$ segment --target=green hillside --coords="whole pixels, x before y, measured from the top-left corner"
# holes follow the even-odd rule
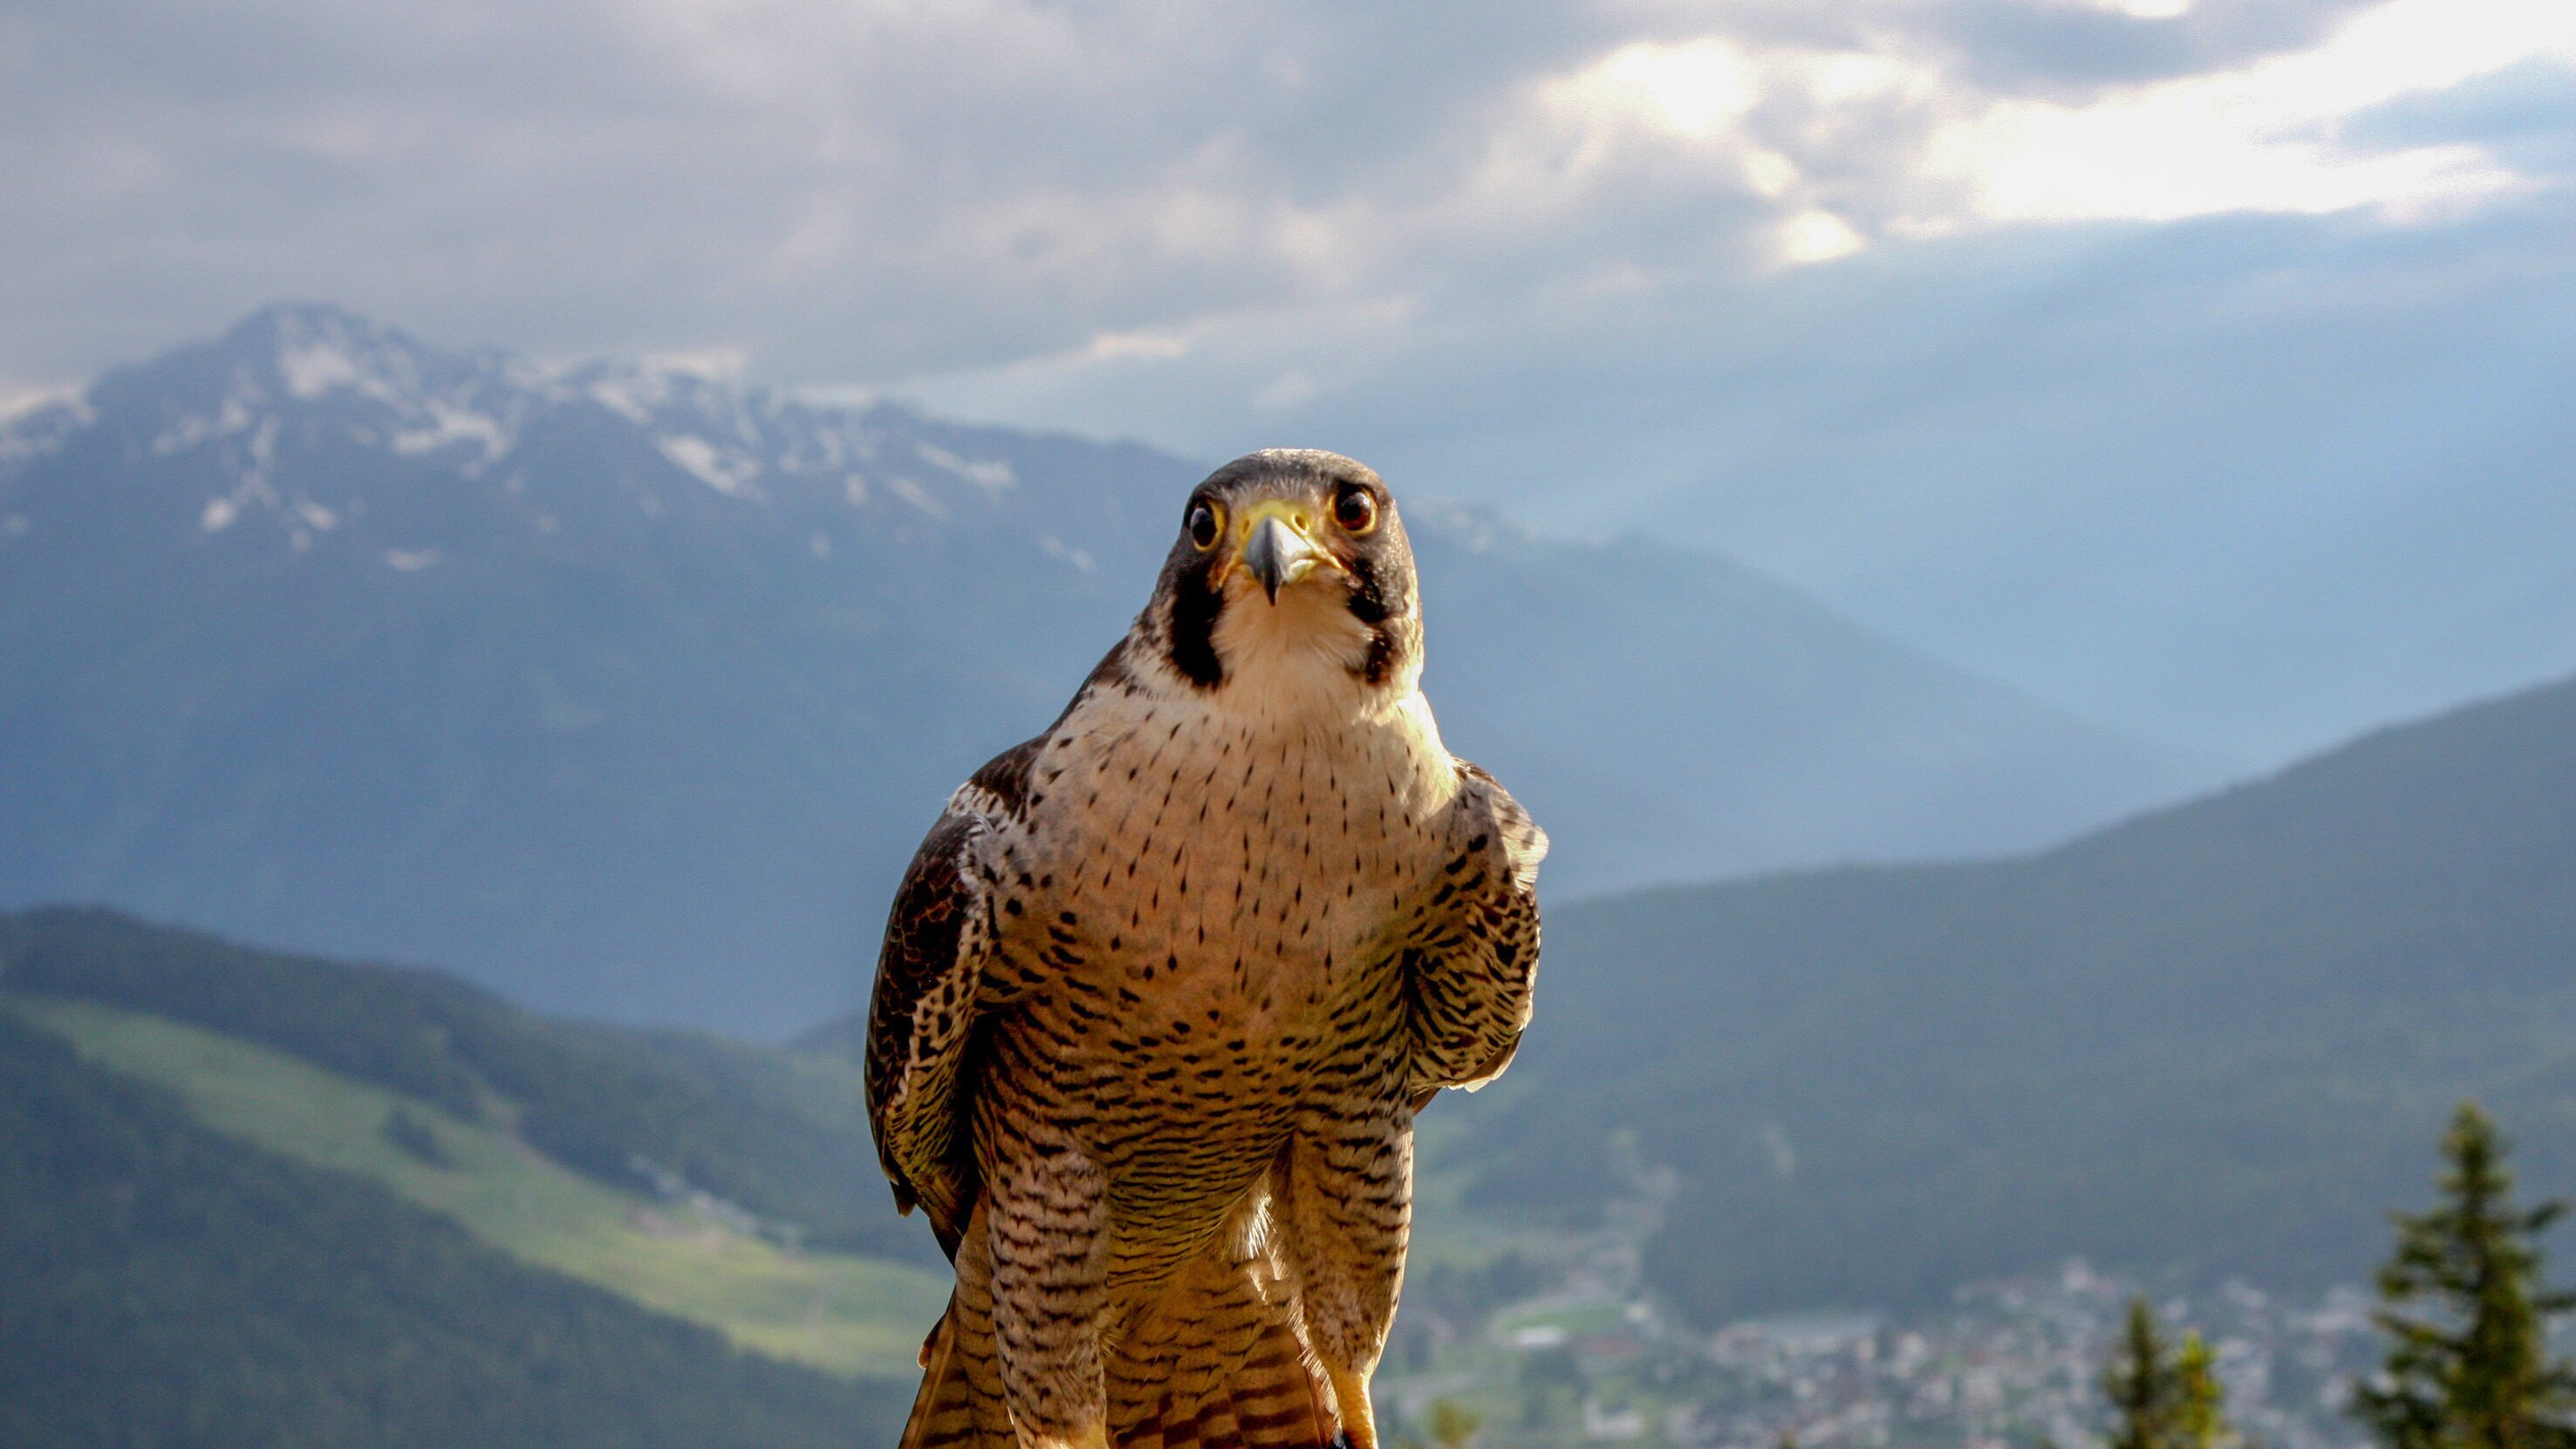
[[[1683,1182],[1649,1254],[1649,1276],[1703,1321],[1777,1307],[1929,1301],[1964,1279],[2047,1264],[2069,1255],[2289,1285],[2362,1279],[2384,1246],[2386,1207],[2421,1197],[2425,1150],[2455,1099],[2477,1093],[2526,1144],[2519,1158],[2535,1191],[2576,1188],[2576,689],[2570,683],[2379,734],[2265,782],[2130,823],[2035,857],[1991,864],[1841,870],[1629,897],[1552,910],[1539,1011],[1507,1101],[1461,1103],[1481,1202],[1526,1211],[1580,1215],[1617,1190],[1625,1143]]]
[[[848,1065],[687,1033],[643,1031],[547,1019],[439,972],[354,965],[236,946],[203,934],[151,925],[111,911],[54,908],[0,916],[0,987],[156,1014],[274,1049],[344,1075],[434,1104],[462,1122],[482,1122],[506,1102],[513,1131],[548,1157],[622,1190],[640,1187],[639,1165],[659,1168],[752,1211],[812,1245],[938,1264],[926,1230],[895,1216],[868,1142],[860,1073]]]
[[[779,1449],[889,1441],[908,1395],[897,1383],[842,1379],[729,1348],[722,1337],[561,1275],[527,1268],[448,1221],[349,1173],[318,1171],[200,1125],[173,1096],[81,1060],[61,1038],[0,1010],[0,1283],[0,1443],[35,1446],[220,1446],[229,1449],[469,1445],[561,1449]],[[91,1040],[128,1029],[112,1016],[38,1009]],[[459,1135],[451,1144],[468,1171],[478,1147]]]
[[[946,1300],[945,1280],[927,1268],[838,1254],[790,1252],[683,1204],[661,1204],[561,1168],[493,1123],[472,1121],[261,1047],[162,1018],[54,998],[1,998],[25,1018],[70,1040],[87,1062],[172,1090],[195,1119],[220,1132],[309,1165],[361,1176],[456,1222],[476,1238],[522,1261],[569,1275],[654,1309],[720,1330],[736,1345],[835,1372],[909,1379],[921,1336]],[[424,1136],[408,1150],[386,1131],[398,1112]]]

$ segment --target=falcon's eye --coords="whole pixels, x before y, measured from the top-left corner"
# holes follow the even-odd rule
[[[1375,499],[1366,489],[1355,485],[1345,485],[1337,494],[1334,503],[1334,521],[1347,533],[1354,536],[1363,536],[1374,530],[1378,521],[1378,511]]]
[[[1206,501],[1201,501],[1192,505],[1186,520],[1186,530],[1194,547],[1201,552],[1213,549],[1222,532],[1221,520],[1216,505]]]

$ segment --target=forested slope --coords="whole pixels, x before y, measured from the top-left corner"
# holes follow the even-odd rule
[[[1988,864],[1838,870],[1600,901],[1551,911],[1537,1022],[1503,1099],[1461,1103],[1487,1204],[1579,1214],[1620,1189],[1624,1145],[1679,1172],[1682,1186],[1648,1258],[1654,1280],[1704,1320],[1757,1309],[1934,1299],[1962,1280],[2089,1254],[2098,1261],[2287,1284],[2361,1280],[2384,1247],[2386,1209],[2422,1196],[2428,1145],[2460,1095],[2479,1094],[2526,1144],[2520,1159],[2540,1192],[2576,1183],[2576,683],[2567,683],[2376,734],[2269,780],[2135,821],[2034,857]]]
[[[784,1449],[890,1441],[908,1396],[899,1383],[843,1380],[732,1350],[716,1333],[646,1312],[609,1293],[516,1264],[451,1225],[366,1183],[290,1163],[199,1127],[167,1096],[83,1064],[63,1042],[0,1009],[0,1283],[0,1443],[35,1446],[203,1446],[233,1449],[459,1445],[553,1449]]]
[[[815,1245],[936,1262],[927,1234],[894,1216],[868,1142],[859,1075],[854,1069],[710,1036],[622,1028],[544,1018],[438,971],[365,966],[250,948],[102,910],[56,908],[0,917],[0,989],[63,996],[162,1015],[272,1047],[476,1120],[496,1097],[509,1101],[516,1132],[555,1160],[615,1185],[637,1186],[639,1164],[651,1164],[767,1217],[794,1224]]]

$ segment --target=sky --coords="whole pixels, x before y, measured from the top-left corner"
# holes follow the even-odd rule
[[[2366,725],[2576,664],[2576,5],[2550,0],[1909,0],[1337,6],[759,0],[450,0],[435,6],[355,6],[318,0],[0,0],[0,403],[48,394],[286,296],[334,300],[448,342],[501,343],[546,359],[646,352],[834,394],[898,396],[975,418],[1143,438],[1207,460],[1282,441],[1354,451],[1407,489],[1484,498],[1565,533],[1639,532],[1735,554],[1911,642],[2113,726],[2256,767]]]

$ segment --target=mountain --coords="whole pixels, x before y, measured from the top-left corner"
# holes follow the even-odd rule
[[[0,431],[0,819],[0,904],[95,900],[319,952],[436,961],[544,1007],[780,1034],[853,1004],[900,864],[949,789],[988,756],[1044,726],[1140,601],[1197,466],[1140,448],[947,424],[892,405],[836,406],[635,363],[543,368],[501,352],[446,350],[328,306],[282,306],[19,417]],[[1506,778],[1557,839],[1548,884],[1560,893],[1808,863],[2026,848],[2179,791],[2192,769],[1891,645],[1782,586],[1715,558],[1636,540],[1565,544],[1426,500],[1408,513],[1421,555],[1433,645],[1429,685],[1453,744]]]
[[[668,1041],[603,1029],[577,1032],[513,1015],[470,989],[421,974],[270,957],[99,913],[47,912],[0,920],[0,1336],[0,1443],[57,1445],[241,1445],[814,1446],[890,1441],[909,1402],[912,1349],[943,1298],[931,1271],[769,1242],[784,1226],[704,1192],[668,1166],[593,1175],[548,1155],[565,1135],[566,1096],[613,1087],[647,1110],[695,1095],[698,1109],[625,1140],[689,1161],[687,1147],[649,1137],[730,1109],[736,1131],[786,1146],[771,1079],[832,1072],[739,1047],[731,1073],[675,1066]],[[648,1111],[589,1126],[593,1144],[633,1131]],[[570,1081],[605,1068],[608,1084]]]
[[[2386,1209],[2426,1199],[2439,1127],[2459,1097],[2478,1095],[2523,1142],[2519,1160],[2532,1193],[2576,1190],[2576,681],[2374,734],[2267,780],[2142,818],[2038,855],[1995,863],[1831,870],[1604,900],[1552,912],[1537,1021],[1505,1090],[1461,1105],[1470,1131],[1451,1159],[1475,1169],[1487,1205],[1556,1215],[1590,1212],[1643,1164],[1671,1167],[1679,1183],[1647,1256],[1647,1275],[1702,1321],[1821,1304],[1922,1304],[1967,1281],[2084,1257],[2108,1264],[2291,1286],[2359,1280],[2387,1250]]]

